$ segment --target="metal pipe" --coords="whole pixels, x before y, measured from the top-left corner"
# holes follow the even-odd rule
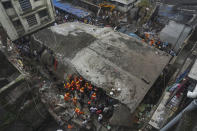
[[[167,131],[175,125],[181,118],[183,113],[187,111],[191,111],[192,110],[197,109],[197,99],[194,100],[182,111],[174,118],[163,127],[160,131]]]

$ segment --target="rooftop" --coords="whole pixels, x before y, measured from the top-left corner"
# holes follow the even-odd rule
[[[90,81],[97,86],[104,89],[108,95],[113,87],[115,89],[121,88],[121,92],[117,93],[113,97],[129,107],[131,112],[133,112],[161,73],[164,68],[169,61],[171,57],[166,53],[151,47],[135,38],[126,35],[119,32],[115,32],[110,28],[100,28],[90,25],[79,23],[68,23],[60,25],[51,27],[43,30],[35,34],[35,38],[42,43],[52,49],[58,58],[59,62],[66,64],[70,63],[77,71],[81,75],[86,79]],[[61,71],[57,73],[64,78],[65,73],[71,69],[65,68],[60,70]]]
[[[110,1],[114,1],[127,5],[131,3],[134,3],[136,1],[134,0],[112,0]]]

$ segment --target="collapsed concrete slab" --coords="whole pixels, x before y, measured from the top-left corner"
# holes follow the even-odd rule
[[[66,75],[68,75],[72,70],[77,72],[92,83],[99,87],[104,89],[108,95],[112,90],[115,90],[112,97],[118,100],[129,107],[131,113],[133,113],[136,108],[161,73],[164,68],[169,61],[171,57],[167,54],[154,48],[150,47],[144,43],[134,38],[118,32],[114,32],[111,28],[100,28],[93,26],[85,24],[79,23],[67,23],[60,25],[51,27],[43,30],[39,32],[34,35],[34,40],[39,43],[46,46],[52,50],[55,54],[58,64],[56,69],[53,69],[53,72],[57,75],[58,79],[64,80]],[[119,87],[122,90],[117,91]],[[50,61],[49,59],[44,61]],[[52,57],[47,57],[50,59]]]

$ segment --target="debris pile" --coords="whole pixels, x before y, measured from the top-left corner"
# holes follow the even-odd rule
[[[81,77],[69,75],[67,79],[64,83],[64,84],[59,85],[55,85],[52,83],[46,82],[44,81],[42,86],[40,89],[40,95],[43,102],[50,107],[53,113],[51,114],[57,115],[57,120],[62,126],[65,125],[69,128],[73,128],[80,127],[85,128],[90,130],[94,127],[98,127],[98,124],[104,126],[106,129],[110,127],[109,124],[109,118],[113,115],[114,105],[118,103],[118,101],[113,99],[106,95],[104,91],[101,89],[92,85],[91,83],[85,80]]]
[[[176,54],[172,49],[171,44],[170,44],[167,42],[162,42],[159,37],[157,33],[149,32],[144,32],[144,36],[143,34],[142,39],[143,37],[142,41],[148,43],[149,45],[159,49],[168,53],[172,56],[176,56]]]

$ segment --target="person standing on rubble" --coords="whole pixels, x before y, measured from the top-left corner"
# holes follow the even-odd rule
[[[93,114],[96,113],[97,109],[96,107],[90,107],[90,111],[92,115]]]
[[[70,85],[68,82],[66,85],[64,83],[64,89],[65,87],[66,91],[69,91],[71,86]]]
[[[94,92],[91,96],[91,100],[96,101],[96,93]]]
[[[150,46],[154,46],[155,42],[154,39],[151,39],[150,42]]]
[[[84,87],[80,88],[80,93],[83,94],[84,94]]]
[[[83,112],[82,112],[77,106],[75,109],[75,113],[78,115],[81,115],[85,113]]]
[[[65,102],[66,101],[69,101],[70,99],[70,93],[66,93],[64,97]]]
[[[73,103],[76,107],[77,103],[77,97],[73,97],[75,98],[72,98]]]

